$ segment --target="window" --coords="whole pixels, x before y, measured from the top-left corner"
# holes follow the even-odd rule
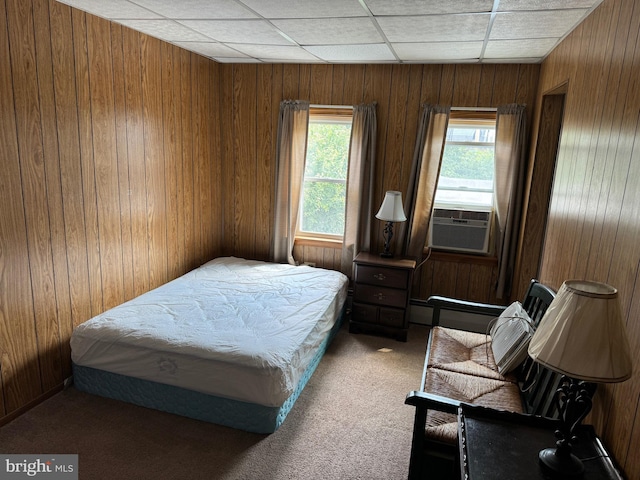
[[[346,186],[352,119],[352,109],[322,108],[311,108],[310,112],[305,169],[302,191],[301,211],[299,217],[298,234],[302,236],[339,240],[343,238],[345,219]]]
[[[435,207],[440,208],[463,208],[471,210],[486,210],[493,208],[494,166],[495,126],[495,114],[472,116],[467,112],[459,112],[469,114],[466,118],[453,113],[449,122],[441,166],[441,170],[435,197]]]
[[[492,252],[490,240],[494,201],[494,162],[496,118],[495,113],[473,112],[454,112],[451,115],[448,126],[428,238],[428,246],[440,250],[486,255]]]

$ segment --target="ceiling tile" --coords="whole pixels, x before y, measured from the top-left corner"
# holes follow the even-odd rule
[[[332,62],[343,63],[347,62],[354,63],[370,63],[387,62],[396,61],[395,57],[386,44],[367,44],[365,45],[328,45],[308,46],[303,48],[312,54],[328,62]]]
[[[528,0],[524,2],[521,0],[501,0],[499,6],[498,11],[512,11],[525,10],[529,11],[538,10],[554,10],[578,8],[587,9],[594,7],[602,2],[602,0]]]
[[[270,45],[236,44],[233,47],[250,57],[259,58],[264,60],[297,61],[301,63],[312,62],[319,62],[318,58],[314,56],[304,49],[300,47],[296,46]]]
[[[388,40],[393,43],[398,42],[430,42],[447,41],[453,38],[458,41],[484,40],[490,17],[490,14],[461,14],[459,15],[441,15],[410,17],[406,16],[400,17],[379,17],[377,20]]]
[[[400,59],[404,61],[428,61],[432,62],[437,61],[454,61],[470,59],[479,59],[482,50],[483,42],[477,41],[475,42],[450,42],[428,43],[393,43],[392,47]]]
[[[256,15],[243,6],[232,0],[132,0],[136,3],[166,17],[176,19],[231,19],[256,18]],[[104,3],[110,3],[103,0]]]
[[[568,32],[578,23],[586,12],[585,10],[559,10],[555,11],[522,12],[512,13],[497,13],[490,35],[490,39],[509,39],[563,37]]]
[[[235,58],[229,57],[218,57],[220,58],[213,57],[219,63],[235,64],[246,63],[263,63],[259,60],[251,57],[239,57]]]
[[[187,50],[189,50],[207,57],[241,57],[244,55],[236,50],[216,42],[171,42],[174,44]]]
[[[557,38],[546,38],[542,39],[506,40],[492,40],[488,42],[484,54],[484,58],[489,59],[511,58],[524,57],[545,57],[548,52],[555,46],[559,39]]]
[[[117,22],[133,29],[160,39],[171,42],[178,41],[210,41],[211,39],[192,30],[172,20],[134,20],[125,19],[121,20],[117,20]]]
[[[476,0],[454,1],[430,0],[364,0],[366,5],[374,15],[394,16],[403,15],[424,15],[450,13],[465,13],[492,12],[493,0]]]
[[[366,16],[367,12],[363,9],[358,0],[297,0],[293,1],[289,0],[242,0],[243,4],[250,8],[263,17],[270,19],[293,18],[306,18],[331,17],[335,18],[348,17]]]
[[[286,39],[268,22],[263,20],[181,20],[180,23],[189,27],[211,38],[220,42],[239,43],[248,43],[248,39],[252,43],[272,45],[291,45],[291,42]]]
[[[144,19],[161,18],[161,16],[147,9],[126,0],[112,0],[108,1],[100,0],[59,0],[60,2],[98,16],[110,19],[114,19],[135,18]]]
[[[347,44],[370,43],[381,43],[385,41],[369,18],[333,18],[331,19],[301,19],[273,20],[273,24],[299,44],[306,45]]]

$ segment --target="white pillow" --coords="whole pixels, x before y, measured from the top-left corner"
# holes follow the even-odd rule
[[[527,313],[519,302],[514,302],[504,310],[502,314],[490,325],[490,334],[492,338],[491,345],[494,357],[499,373],[504,374],[514,369],[526,359],[528,346],[534,331],[531,320]]]

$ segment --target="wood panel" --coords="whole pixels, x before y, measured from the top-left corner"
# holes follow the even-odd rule
[[[633,353],[640,349],[640,252],[637,239],[640,234],[640,217],[638,192],[640,188],[640,103],[640,9],[634,0],[605,0],[592,15],[563,41],[542,65],[535,119],[540,118],[543,94],[567,82],[566,103],[541,268],[540,279],[556,288],[566,279],[574,277],[606,282],[618,288],[620,303]],[[640,459],[635,453],[640,440],[640,378],[636,373],[631,380],[617,385],[600,386],[595,399],[594,408],[590,419],[629,478],[640,478]],[[634,356],[635,371],[640,366],[638,358]]]
[[[233,113],[232,134],[234,143],[233,150],[234,154],[233,159],[235,167],[234,184],[243,188],[236,188],[236,192],[234,208],[234,230],[235,234],[234,241],[237,251],[242,251],[244,256],[253,257],[255,252],[256,224],[256,198],[257,122],[256,96],[257,86],[256,80],[257,66],[250,65],[245,68],[234,68]]]
[[[490,107],[492,104],[492,99],[494,84],[496,65],[483,65],[481,69],[481,74],[478,91],[477,106],[480,107]]]
[[[351,65],[345,70],[344,78],[343,97],[343,105],[357,105],[363,102],[364,77],[366,70],[364,65],[355,66]]]
[[[17,114],[10,58],[10,45],[8,31],[8,17],[4,1],[0,6],[0,76],[0,107],[3,113],[0,117],[0,154],[3,159],[3,167],[0,173],[0,199],[3,205],[12,208],[4,208],[0,220],[0,287],[2,299],[0,306],[0,368],[3,396],[0,404],[3,414],[7,414],[34,398],[42,391],[40,383],[40,371],[37,355],[37,345],[28,250],[24,202],[21,189],[21,177],[16,122]]]
[[[181,122],[183,143],[182,160],[182,185],[183,213],[184,247],[182,252],[184,269],[188,270],[197,265],[193,255],[196,250],[194,212],[195,207],[194,203],[195,195],[193,147],[194,142],[193,127],[192,91],[191,76],[192,72],[191,63],[194,57],[183,50],[180,57],[181,80],[181,104],[182,118]]]
[[[161,65],[161,42],[154,38],[143,35],[141,39],[140,51],[141,59],[142,94],[144,127],[144,149],[146,201],[149,265],[149,287],[154,288],[163,284],[167,280],[166,273],[166,231],[167,225],[165,221],[166,210],[165,165],[163,146],[162,78]],[[196,136],[201,135],[197,122],[193,131]],[[194,185],[197,190],[199,177],[194,175]],[[194,216],[194,222],[198,222],[199,216]],[[192,82],[197,82],[192,72]],[[197,149],[193,152],[197,157]]]
[[[256,223],[254,256],[258,259],[265,260],[269,259],[274,197],[275,193],[272,187],[275,176],[275,144],[277,133],[277,121],[279,109],[279,105],[274,98],[274,85],[277,84],[275,74],[281,70],[274,65],[268,68],[258,69],[256,78],[257,90],[257,108],[256,125],[265,125],[265,128],[256,137],[256,209],[255,213]]]
[[[55,108],[56,134],[58,140],[61,186],[63,202],[63,219],[70,300],[70,318],[60,317],[62,323],[70,323],[72,328],[91,316],[91,308],[87,254],[87,243],[83,203],[80,147],[73,47],[71,10],[54,1],[50,6],[50,17]],[[67,338],[68,333],[64,333],[62,338]]]
[[[76,98],[78,114],[78,120],[77,127],[79,132],[80,148],[80,162],[82,186],[81,188],[84,219],[85,234],[87,245],[87,261],[89,276],[89,283],[91,315],[95,315],[103,310],[102,289],[102,276],[100,268],[99,248],[98,241],[99,236],[97,218],[95,175],[95,169],[91,131],[90,85],[88,74],[88,55],[86,41],[86,15],[76,10],[72,10],[72,19],[73,45],[75,69]]]
[[[34,30],[33,7],[27,2],[8,2],[9,39],[12,48],[11,69],[14,76],[13,92],[15,101],[16,129],[19,150],[21,158],[21,174],[25,219],[27,226],[27,243],[28,247],[36,331],[38,344],[38,353],[44,391],[50,390],[61,376],[61,364],[59,331],[55,322],[56,306],[55,273],[53,263],[51,230],[48,203],[41,112],[42,104],[39,100],[36,49]],[[25,78],[23,82],[16,82],[15,78]],[[52,193],[58,201],[59,191]]]
[[[235,171],[236,167],[235,163],[233,118],[234,104],[233,88],[235,65],[223,65],[221,68],[222,80],[220,86],[220,94],[222,103],[228,107],[221,111],[221,123],[226,126],[222,130],[222,147],[221,158],[223,189],[223,230],[224,234],[223,249],[223,253],[227,255],[236,255],[235,226],[236,226],[235,217]]]
[[[4,163],[0,175],[0,199],[3,205],[0,230],[0,423],[57,390],[70,372],[69,337],[74,326],[105,310],[172,278],[220,252],[222,228],[211,220],[223,218],[220,204],[211,200],[222,195],[211,174],[221,166],[211,144],[214,125],[219,126],[217,90],[210,89],[218,64],[51,0],[3,0],[0,4],[0,151]],[[186,232],[198,232],[198,245],[185,245],[195,236]],[[200,215],[183,214],[186,206]],[[194,182],[194,162],[199,182]]]
[[[182,146],[180,141],[181,137],[177,135],[181,111],[179,107],[179,82],[180,76],[179,59],[175,54],[180,50],[162,42],[162,93],[162,107],[164,120],[163,125],[163,150],[167,159],[165,163],[166,229],[167,248],[172,251],[179,252],[178,227],[179,208],[178,195],[178,180],[180,176],[178,172],[182,163]],[[167,278],[174,278],[180,274],[180,255],[175,255],[167,258]]]
[[[543,97],[534,159],[530,162],[528,176],[530,180],[527,187],[522,218],[522,224],[519,241],[516,266],[514,275],[513,298],[523,298],[531,279],[538,278],[551,194],[551,189],[556,163],[564,109],[565,94],[550,94]]]
[[[125,301],[134,297],[133,252],[133,246],[131,214],[129,164],[129,159],[127,149],[126,95],[124,82],[114,83],[114,100],[116,147],[116,162],[118,185],[120,223],[120,231],[122,247],[122,291]],[[124,78],[124,53],[122,27],[116,24],[111,24],[111,38],[113,47],[111,51],[112,60],[113,78]]]
[[[122,273],[122,258],[121,227],[118,165],[117,160],[117,140],[115,126],[115,108],[114,81],[111,57],[111,37],[109,24],[93,16],[87,16],[87,34],[91,115],[91,135],[93,146],[93,158],[95,173],[95,181],[98,230],[98,244],[102,282],[102,293],[103,309],[109,309],[124,302],[124,289]]]
[[[56,134],[55,107],[55,97],[51,69],[38,69],[38,85],[39,89],[43,152],[51,152],[43,158],[50,225],[50,236],[52,255],[52,264],[54,273],[55,303],[56,310],[49,313],[49,329],[46,350],[54,365],[58,363],[62,376],[67,376],[71,373],[63,359],[70,355],[70,348],[68,344],[60,341],[60,336],[67,337],[71,332],[73,326],[71,321],[70,300],[65,234],[58,139]],[[49,5],[45,3],[35,3],[34,8],[34,32],[37,44],[50,39]],[[52,64],[52,52],[50,48],[46,49],[39,48],[36,52],[36,64]],[[49,391],[56,386],[56,381],[45,382],[45,390]],[[67,320],[59,325],[54,320],[56,312],[59,317]]]
[[[128,195],[130,200],[133,272],[134,297],[149,290],[149,257],[147,249],[148,227],[146,212],[146,207],[145,162],[139,160],[144,158],[144,142],[140,141],[144,136],[144,120],[142,96],[142,83],[141,62],[124,61],[125,114],[126,124],[127,153],[129,158],[128,167],[130,181]],[[124,52],[130,52],[131,57],[140,58],[140,34],[127,29],[122,30]]]

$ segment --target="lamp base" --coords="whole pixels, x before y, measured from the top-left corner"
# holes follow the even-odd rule
[[[390,250],[390,246],[391,240],[393,236],[393,222],[387,221],[383,232],[384,234],[384,250],[380,254],[381,257],[386,258],[391,258],[393,255]]]
[[[584,471],[584,467],[581,460],[571,453],[567,451],[563,452],[556,448],[548,448],[539,452],[539,462],[544,471],[552,478],[565,479],[582,477]]]

